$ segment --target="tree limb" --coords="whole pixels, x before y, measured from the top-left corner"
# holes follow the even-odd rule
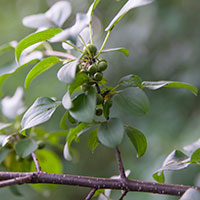
[[[174,184],[166,184],[153,182],[141,181],[139,180],[123,179],[100,178],[94,177],[80,176],[64,174],[55,174],[42,172],[40,173],[31,172],[33,173],[17,172],[0,172],[0,180],[4,180],[13,179],[21,177],[26,177],[24,183],[36,183],[34,184],[41,183],[57,184],[66,185],[73,185],[83,187],[93,188],[100,189],[108,189],[129,191],[144,192],[162,194],[178,196],[181,196],[187,189],[191,188],[195,189],[200,190],[200,187],[191,186],[187,186]],[[22,181],[13,181],[9,180],[12,181],[8,184],[11,185],[22,184]],[[2,184],[0,187],[4,187],[8,185]],[[31,179],[27,178],[27,176],[31,176]]]

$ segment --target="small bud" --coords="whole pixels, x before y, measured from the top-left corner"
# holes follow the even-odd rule
[[[84,49],[84,53],[88,55],[92,54],[90,55],[93,57],[96,55],[97,51],[97,50],[96,46],[92,45],[93,44],[89,44],[88,43],[87,48]],[[89,51],[89,52],[88,53],[88,51]]]

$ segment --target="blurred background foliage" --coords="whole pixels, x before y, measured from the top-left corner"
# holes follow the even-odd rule
[[[126,15],[115,28],[112,33],[106,46],[109,47],[124,47],[130,50],[130,54],[128,58],[119,53],[114,53],[106,54],[105,57],[108,60],[109,68],[106,72],[106,76],[108,81],[108,85],[114,85],[121,77],[130,73],[139,75],[144,80],[170,80],[187,82],[200,88],[200,28],[199,24],[200,18],[200,5],[198,1],[194,0],[170,0],[166,1],[160,0],[156,0],[153,4],[143,7],[135,9]],[[200,135],[200,96],[196,97],[183,89],[174,89],[164,88],[157,91],[146,91],[149,97],[151,106],[147,116],[131,118],[123,115],[122,119],[132,125],[144,132],[148,142],[148,148],[145,156],[137,160],[136,153],[129,141],[125,138],[120,148],[125,167],[131,170],[130,178],[152,181],[152,175],[161,165],[163,160],[172,150],[177,149],[181,150],[183,146],[191,143],[198,139]],[[15,40],[19,41],[28,34],[34,31],[23,26],[21,21],[25,16],[46,11],[57,0],[0,0],[0,45]],[[100,145],[93,154],[91,153],[87,145],[87,136],[81,137],[80,143],[73,145],[78,151],[77,159],[73,162],[64,161],[62,157],[62,151],[58,152],[60,157],[63,161],[63,172],[80,175],[103,176],[108,177],[119,173],[118,172],[113,150]],[[88,189],[80,188],[69,186],[58,186],[53,188],[50,192],[46,190],[42,193],[35,192],[34,189],[27,186],[19,186],[19,191],[24,195],[19,197],[13,195],[8,188],[0,190],[0,194],[1,198],[14,200],[23,199],[47,199],[51,200],[56,199],[62,200],[71,199],[82,199],[87,194]],[[37,97],[44,96],[61,98],[65,91],[65,85],[58,81],[56,76],[59,66],[56,66],[33,81],[28,92],[24,89],[25,95],[25,102],[28,106],[32,104]],[[94,22],[96,37],[95,42],[99,48],[105,34],[104,29],[126,1],[122,0],[102,0],[95,11],[96,19]],[[187,169],[175,172],[167,172],[167,183],[195,184],[200,186],[200,168],[196,166],[191,166]],[[3,95],[12,95],[18,86],[23,86],[26,73],[31,69],[31,65],[23,70],[19,70],[15,75],[10,77],[3,85]],[[76,12],[86,12],[92,0],[71,0],[73,11],[72,15],[66,23],[66,27],[73,24]],[[128,193],[125,199],[129,200],[136,199],[160,200],[177,199],[179,197],[171,197],[158,195],[139,193]],[[65,110],[59,108],[50,121],[44,124],[45,129],[51,131],[55,131],[59,130],[59,121]],[[0,69],[4,67],[12,64],[14,53],[9,51],[1,56]],[[113,192],[112,199],[116,199],[120,192]],[[113,109],[113,113],[118,112]]]

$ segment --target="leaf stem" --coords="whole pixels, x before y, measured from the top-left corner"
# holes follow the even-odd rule
[[[67,41],[64,41],[64,42],[72,47],[76,50],[80,52],[81,53],[83,53],[83,51],[71,43]]]
[[[37,172],[40,173],[41,172],[41,168],[39,164],[38,160],[34,152],[32,154],[33,161],[34,161]]]
[[[89,193],[85,199],[85,200],[89,200],[92,199],[92,198],[95,193],[97,189],[96,188],[92,188]]]
[[[115,148],[115,153],[118,164],[118,167],[120,172],[120,176],[122,179],[126,179],[126,177],[123,165],[121,158],[119,149],[117,148]]]
[[[108,31],[103,43],[96,57],[97,58],[101,53],[103,49],[104,48],[107,41],[111,33],[111,31]]]

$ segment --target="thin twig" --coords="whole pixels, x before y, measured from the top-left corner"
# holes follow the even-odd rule
[[[21,184],[30,183],[32,179],[32,175],[28,175],[23,177],[18,177],[11,179],[0,181],[0,188],[3,187],[14,185]]]
[[[32,154],[33,161],[34,161],[37,172],[40,173],[41,172],[41,168],[39,164],[38,160],[34,152]]]
[[[126,177],[123,165],[120,155],[120,152],[118,148],[115,148],[115,153],[118,164],[118,167],[120,172],[120,176],[122,179],[126,179]]]
[[[92,188],[89,193],[85,199],[86,200],[90,200],[93,196],[95,193],[97,189],[96,188]]]
[[[46,56],[54,56],[61,57],[72,60],[72,59],[76,59],[77,58],[72,55],[68,53],[67,53],[56,51],[47,50],[42,53]]]
[[[128,192],[129,191],[124,191],[118,200],[123,200],[123,199],[126,195]]]

